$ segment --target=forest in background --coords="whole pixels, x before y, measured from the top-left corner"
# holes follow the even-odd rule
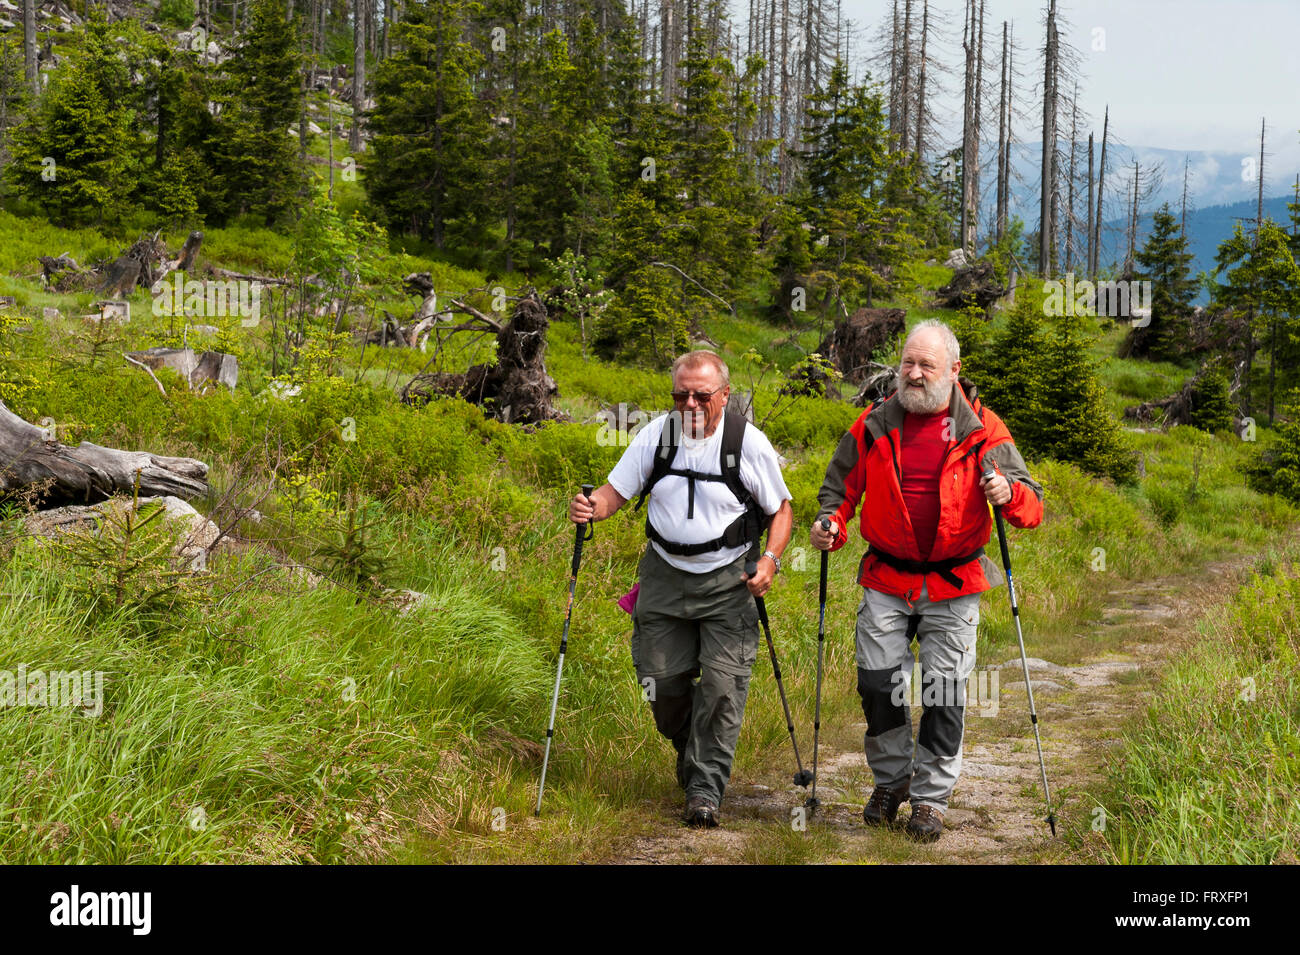
[[[4,483],[4,668],[31,660],[109,674],[103,715],[6,709],[4,777],[22,797],[0,817],[5,857],[31,861],[466,859],[473,853],[557,861],[606,857],[648,799],[669,798],[612,599],[628,588],[643,541],[634,519],[610,521],[583,568],[585,642],[566,681],[561,720],[581,728],[556,751],[554,827],[527,829],[566,564],[563,505],[578,484],[604,476],[625,443],[627,414],[665,408],[670,357],[699,343],[723,353],[763,428],[786,458],[799,527],[806,528],[829,453],[897,359],[900,323],[943,316],[962,339],[964,370],[1007,423],[1049,492],[1045,533],[1017,538],[1033,650],[1069,661],[1090,653],[1075,631],[1099,612],[1098,572],[1129,580],[1243,551],[1261,555],[1250,593],[1214,610],[1228,643],[1190,656],[1271,689],[1254,709],[1212,731],[1200,758],[1229,762],[1241,785],[1207,794],[1175,731],[1142,752],[1186,765],[1115,769],[1114,793],[1072,793],[1070,860],[1179,861],[1199,817],[1168,823],[1168,801],[1218,799],[1207,859],[1270,861],[1294,852],[1295,816],[1260,834],[1236,826],[1259,793],[1257,766],[1239,753],[1270,752],[1269,786],[1294,786],[1295,632],[1287,609],[1300,580],[1288,542],[1300,496],[1299,201],[1280,224],[1259,213],[1220,242],[1213,274],[1191,275],[1180,207],[1145,208],[1158,170],[1110,168],[1111,117],[1095,143],[1075,105],[1075,63],[1058,39],[1052,2],[1042,24],[991,24],[972,2],[957,26],[923,0],[894,3],[869,65],[847,63],[847,27],[827,3],[754,5],[742,32],[720,4],[358,4],[254,2],[194,5],[25,5],[28,25],[0,38],[0,401],[64,447],[86,441],[206,462],[197,523],[176,525],[126,492],[87,536],[34,533],[51,487]],[[807,582],[792,576],[774,601],[790,613],[791,693],[807,691],[813,638]],[[756,689],[737,771],[761,776],[784,746],[770,692]],[[1008,213],[1014,147],[1049,141],[1043,156],[1037,229]],[[1061,295],[1070,282],[1150,283],[1149,311],[1098,315],[1093,300]],[[232,358],[236,381],[145,361],[149,351]],[[933,101],[942,82],[963,91],[962,140],[942,142]],[[258,289],[256,312],[212,308],[188,283]],[[1010,614],[990,606],[981,619],[981,655],[1007,650]],[[845,361],[825,346],[856,322],[886,332]],[[1153,730],[1200,724],[1198,676],[1179,672],[1190,701]],[[926,54],[940,28],[963,36],[964,61],[942,65]],[[1127,224],[1118,261],[1103,262],[1100,229],[1118,213]],[[842,561],[833,611],[850,613],[853,577]],[[1116,807],[1117,826],[1097,834],[1090,799]],[[848,720],[850,692],[827,704]]]

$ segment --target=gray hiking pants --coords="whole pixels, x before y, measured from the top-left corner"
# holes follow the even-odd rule
[[[688,795],[706,795],[720,804],[729,778],[746,702],[751,671],[758,649],[758,617],[755,602],[742,579],[745,557],[714,571],[700,574],[687,573],[670,566],[648,545],[638,568],[640,589],[633,615],[632,658],[644,696],[648,696],[659,733],[672,741],[680,756],[679,780]]]
[[[909,790],[912,805],[926,804],[944,812],[960,771],[967,681],[974,667],[980,594],[972,594],[931,602],[924,586],[914,602],[866,588],[858,612],[856,634],[858,688],[867,725],[863,747],[877,786]],[[914,752],[909,701],[919,701],[924,708]],[[915,659],[910,645],[914,634],[918,640],[921,670],[921,687],[911,687]]]

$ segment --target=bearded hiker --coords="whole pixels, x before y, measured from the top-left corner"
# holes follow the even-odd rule
[[[686,794],[685,821],[694,827],[716,827],[738,739],[759,636],[755,597],[763,597],[770,587],[791,533],[792,510],[777,454],[764,434],[740,415],[726,411],[730,391],[728,367],[715,353],[701,349],[680,356],[672,368],[674,410],[642,428],[590,502],[581,494],[570,502],[569,517],[574,523],[606,519],[638,493],[637,508],[650,495],[645,527],[649,542],[638,566],[639,587],[632,610],[631,652],[638,680],[646,689],[657,728],[677,750],[677,781]],[[768,544],[752,578],[744,573],[746,561],[756,559],[763,527],[768,527]]]
[[[944,323],[932,319],[916,325],[902,348],[897,391],[864,412],[839,442],[819,493],[819,516],[831,519],[829,532],[814,521],[810,543],[819,550],[836,550],[848,542],[847,527],[861,501],[860,534],[870,545],[859,567],[859,583],[865,588],[856,623],[857,686],[868,725],[863,744],[875,785],[863,815],[868,826],[894,826],[901,802],[912,802],[906,833],[922,842],[938,840],[951,792],[959,776],[964,728],[965,682],[974,667],[980,594],[1001,579],[995,564],[983,553],[992,527],[989,505],[1002,505],[1005,518],[1017,528],[1035,528],[1042,520],[1042,487],[1031,478],[1004,422],[979,402],[973,385],[959,380],[960,352],[956,337]],[[911,641],[915,635],[919,644],[923,713],[914,752],[910,712],[905,698],[914,663]],[[998,472],[986,481],[981,476],[989,467]]]

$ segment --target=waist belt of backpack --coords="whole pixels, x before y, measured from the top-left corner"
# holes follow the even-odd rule
[[[747,508],[746,512],[736,519],[719,537],[709,541],[691,544],[685,544],[668,540],[655,529],[647,516],[645,527],[647,537],[662,547],[667,553],[679,556],[694,556],[744,544],[750,544],[753,551],[761,531],[761,527],[752,509]]]
[[[957,567],[961,566],[983,555],[985,551],[982,546],[970,555],[938,561],[921,561],[902,558],[879,549],[874,545],[870,544],[866,555],[872,555],[891,568],[904,572],[925,574],[936,573],[953,587],[961,588],[963,582],[952,570]]]

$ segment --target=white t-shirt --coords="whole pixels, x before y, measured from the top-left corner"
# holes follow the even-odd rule
[[[664,538],[682,544],[702,543],[720,536],[745,511],[724,481],[695,481],[694,517],[688,519],[688,479],[672,474],[664,476],[654,487],[645,506],[652,525]],[[756,427],[747,423],[743,440],[739,473],[742,484],[750,491],[765,514],[772,516],[790,495],[782,477],[777,453],[765,435]],[[633,502],[650,476],[668,415],[664,413],[641,428],[608,477],[608,483],[624,498]],[[672,464],[673,468],[721,475],[720,454],[725,421],[721,420],[711,436],[700,440],[681,434],[681,445]],[[669,565],[691,573],[706,573],[733,562],[747,551],[743,544],[693,556],[669,555],[656,541],[651,544]]]

